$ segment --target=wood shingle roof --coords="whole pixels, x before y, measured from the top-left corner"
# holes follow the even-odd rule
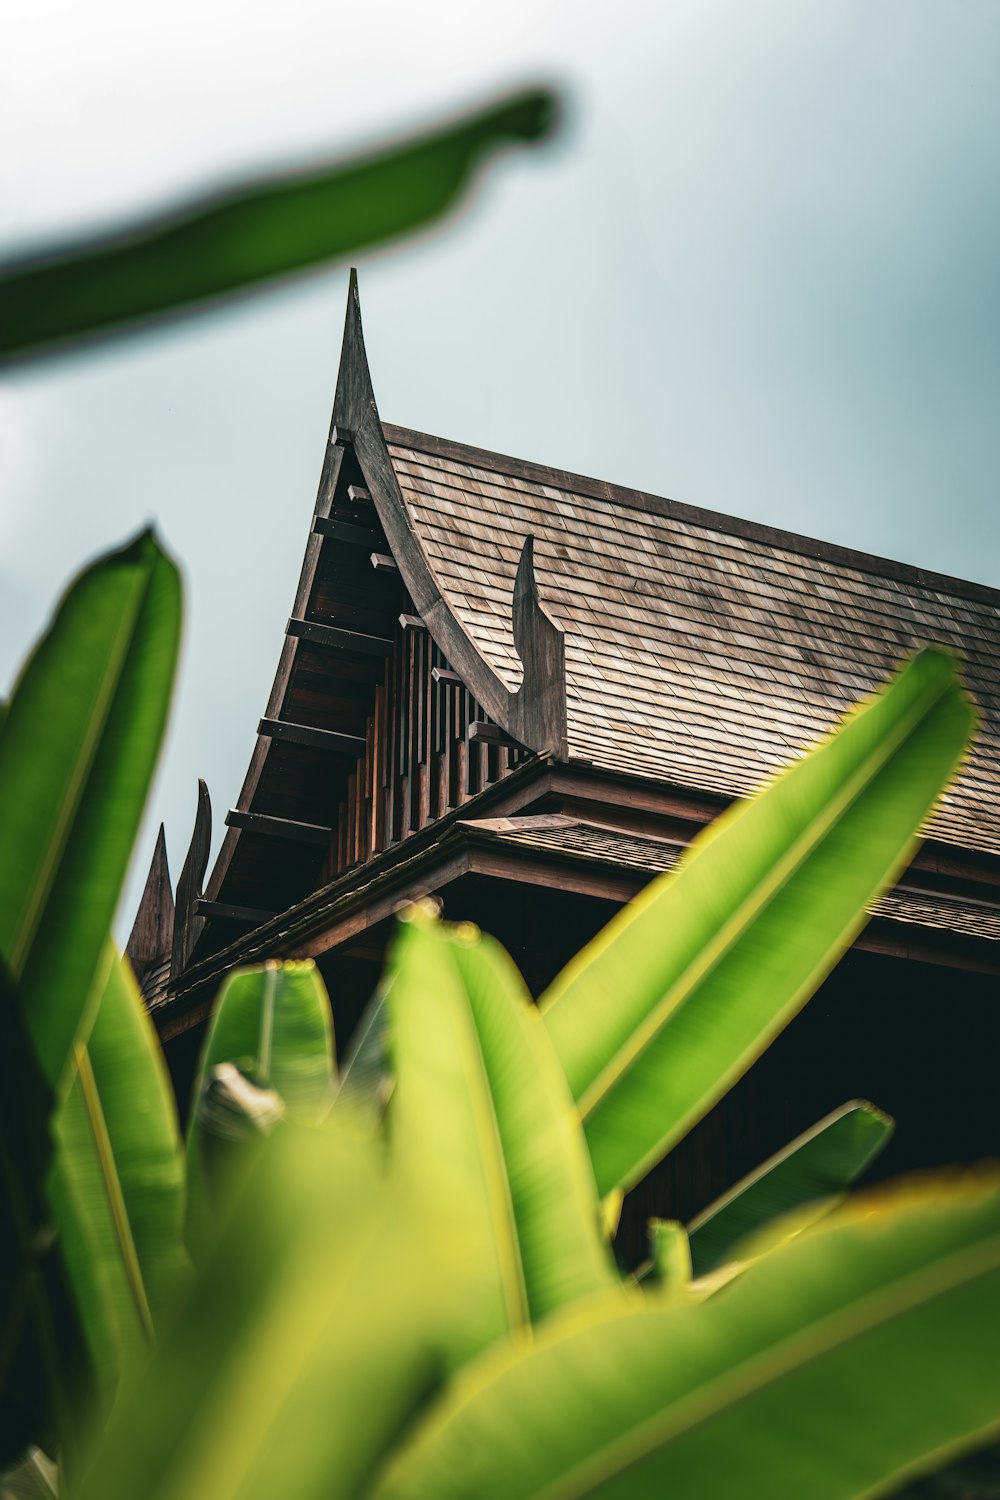
[[[416,535],[447,603],[496,674],[514,690],[522,674],[511,631],[511,598],[521,546],[530,534],[542,604],[565,634],[568,758],[729,796],[747,794],[822,733],[860,697],[876,689],[902,658],[923,643],[940,643],[958,651],[982,715],[981,731],[970,762],[926,831],[944,841],[971,850],[1000,854],[1000,592],[607,484],[386,425],[383,429],[392,465]]]

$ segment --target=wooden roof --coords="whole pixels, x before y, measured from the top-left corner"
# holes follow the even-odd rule
[[[659,818],[704,821],[733,798],[750,792],[882,682],[904,656],[925,642],[944,644],[960,652],[983,726],[969,763],[927,829],[941,892],[959,897],[984,880],[987,904],[995,905],[1000,849],[1000,592],[662,498],[381,423],[365,354],[356,278],[352,275],[332,425],[299,580],[273,686],[218,859],[206,885],[211,813],[206,788],[200,787],[195,835],[178,883],[175,919],[164,860],[153,870],[130,947],[159,995],[182,989],[181,976],[245,948],[247,931],[292,936],[313,905],[321,911],[382,856],[532,767],[563,767],[574,780],[573,797],[606,799],[608,777],[627,783],[614,797]],[[633,847],[618,867],[650,868]],[[169,970],[154,961],[170,930]],[[955,909],[955,932],[977,920]],[[912,903],[902,921],[922,922]]]
[[[972,850],[1000,854],[1000,592],[632,490],[386,425],[384,432],[399,486],[442,593],[490,666],[512,688],[521,678],[510,626],[510,598],[524,539],[533,536],[535,574],[544,608],[565,634],[567,757],[728,796],[747,794],[827,729],[851,704],[880,684],[904,656],[923,643],[943,643],[959,652],[983,721],[972,760],[929,827],[936,838]]]

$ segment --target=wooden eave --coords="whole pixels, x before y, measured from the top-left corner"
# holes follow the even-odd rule
[[[189,966],[152,1011],[164,1040],[203,1021],[219,981],[232,967],[273,957],[316,957],[349,943],[390,917],[401,902],[444,888],[468,874],[621,903],[633,898],[656,871],[574,850],[511,840],[510,836],[583,823],[598,832],[645,840],[680,853],[717,811],[677,789],[558,762],[549,755],[531,759],[464,805],[334,880],[288,911],[263,920],[219,951]],[[855,945],[858,949],[963,969],[1000,973],[1000,941],[876,913]],[[955,900],[981,907],[995,925],[1000,919],[1000,871],[953,858],[953,852],[927,843],[896,888],[901,893],[947,904]]]

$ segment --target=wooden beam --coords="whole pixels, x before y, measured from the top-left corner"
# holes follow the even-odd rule
[[[484,721],[474,721],[469,724],[467,735],[468,740],[472,743],[491,744],[509,747],[516,746],[516,742],[500,726]]]
[[[276,913],[202,898],[196,901],[195,906],[196,915],[209,919],[233,921],[258,926],[273,919]]]
[[[370,557],[371,564],[376,573],[391,574],[398,575],[399,570],[395,561],[392,556],[381,552],[373,551]]]
[[[363,486],[352,484],[348,486],[348,497],[352,503],[371,503],[371,495],[367,488]]]
[[[389,639],[325,624],[292,617],[287,621],[286,634],[318,646],[383,657],[392,653],[393,642]]]
[[[366,741],[362,737],[264,717],[258,723],[258,734],[273,739],[341,753],[359,756],[364,752]]]
[[[361,546],[371,550],[379,546],[381,539],[378,532],[373,529],[342,520],[315,515],[313,519],[313,532],[319,535],[341,541],[348,544]]]
[[[433,667],[431,671],[432,679],[437,683],[461,686],[463,685],[462,679],[458,673],[450,669],[438,667]]]
[[[353,434],[351,430],[344,426],[335,424],[332,428],[330,440],[332,444],[338,445],[342,447],[353,443]]]
[[[413,630],[425,630],[426,626],[422,618],[417,615],[403,613],[399,617],[399,624],[404,631]]]
[[[228,812],[225,820],[227,825],[251,832],[298,842],[327,846],[333,830],[328,826],[248,811],[232,809]]]

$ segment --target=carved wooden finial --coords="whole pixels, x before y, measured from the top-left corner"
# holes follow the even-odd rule
[[[141,989],[147,976],[170,959],[174,932],[175,907],[168,866],[164,827],[161,822],[146,882],[126,948],[126,953]]]
[[[560,756],[565,756],[567,737],[566,706],[565,646],[563,631],[547,612],[541,600],[534,568],[534,538],[529,534],[524,541],[515,581],[512,610],[512,628],[515,647],[523,665],[522,685],[511,700],[510,729],[519,741],[533,748],[549,750]]]
[[[177,886],[170,973],[172,982],[179,976],[187,964],[206,920],[195,914],[195,904],[201,898],[211,844],[212,815],[210,798],[205,780],[199,778],[197,807],[193,834]]]

